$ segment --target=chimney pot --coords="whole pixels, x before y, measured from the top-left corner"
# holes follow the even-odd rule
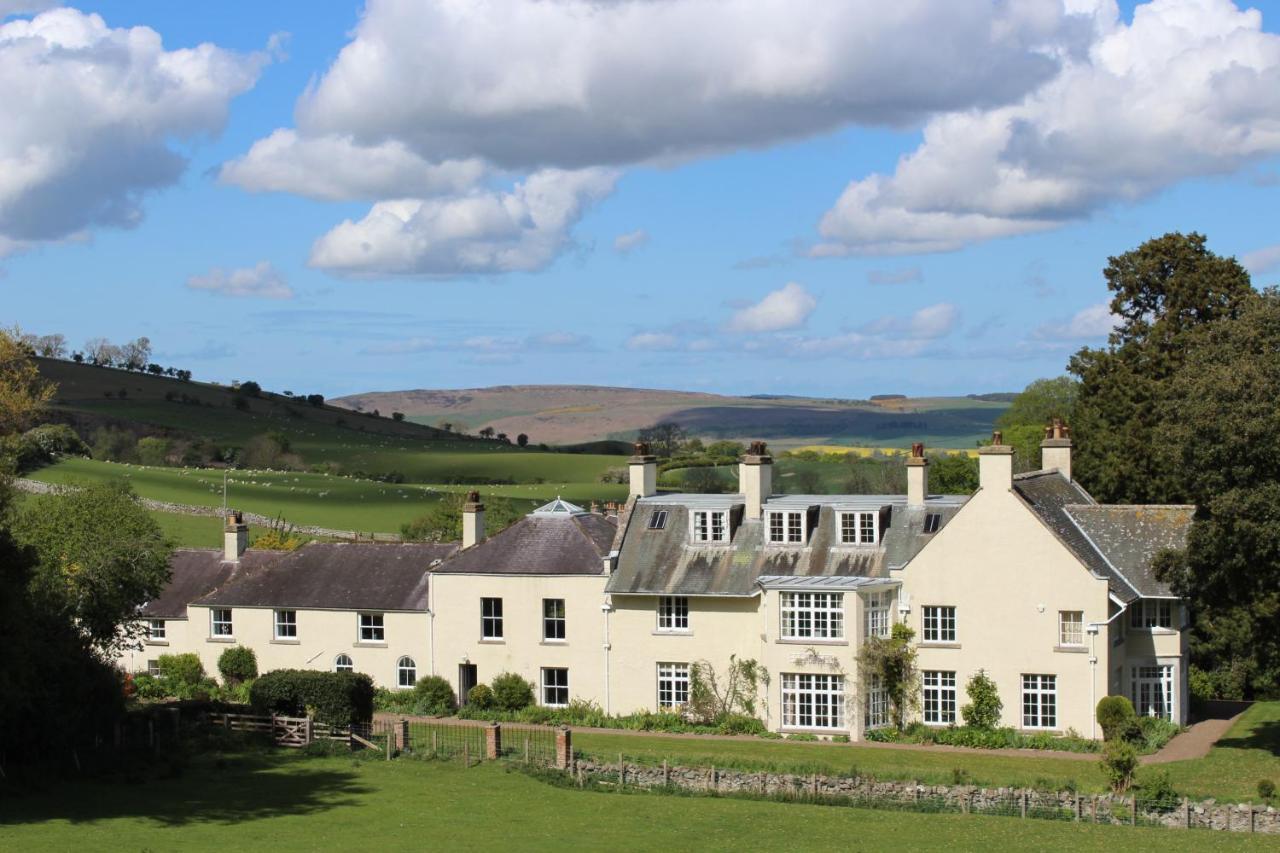
[[[228,562],[238,562],[247,549],[248,541],[248,525],[244,523],[243,514],[238,511],[232,511],[227,514],[224,532],[224,552],[223,561]]]
[[[752,441],[738,468],[740,484],[745,496],[745,518],[751,520],[760,520],[762,516],[762,507],[772,493],[772,457],[768,455],[766,443],[762,441]]]
[[[1041,467],[1045,470],[1058,470],[1061,475],[1068,480],[1072,480],[1071,460],[1073,443],[1070,438],[1070,428],[1058,417],[1054,417],[1045,429],[1045,438],[1041,444]]]

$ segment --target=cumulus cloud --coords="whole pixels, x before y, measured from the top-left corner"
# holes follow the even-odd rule
[[[267,58],[264,54],[242,55],[205,43],[193,48],[165,51],[158,33],[146,27],[111,29],[100,16],[62,8],[0,24],[0,171],[0,244],[13,249],[71,237],[95,227],[130,227],[141,221],[144,194],[175,183],[188,161],[170,146],[170,141],[218,133],[225,124],[229,100],[252,87]]]
[[[536,350],[564,351],[585,349],[590,347],[592,342],[590,337],[576,333],[560,331],[532,335],[526,339],[526,348]]]
[[[485,174],[485,165],[474,157],[436,163],[427,162],[396,139],[362,146],[349,135],[330,135],[302,139],[295,130],[279,129],[266,138],[256,142],[246,154],[223,165],[219,172],[219,180],[253,191],[287,192],[315,199],[331,201],[386,198],[392,196],[422,198],[463,192],[475,186]]]
[[[644,229],[638,229],[633,231],[622,234],[616,237],[613,243],[614,250],[621,254],[625,254],[648,243],[649,239],[649,233]]]
[[[507,191],[480,191],[439,199],[408,199],[377,202],[361,221],[346,220],[321,237],[312,248],[310,265],[346,275],[412,275],[443,276],[541,270],[570,242],[569,231],[590,204],[611,193],[617,174],[609,169],[560,170],[547,169],[536,172]]]
[[[1062,341],[1103,338],[1107,337],[1115,327],[1117,319],[1111,312],[1108,303],[1099,303],[1080,310],[1069,319],[1061,322],[1044,324],[1033,331],[1032,337],[1039,340]]]
[[[252,267],[231,269],[215,267],[208,274],[191,276],[187,282],[187,288],[221,294],[227,296],[278,299],[292,298],[294,294],[281,273],[268,261],[262,261]]]
[[[760,302],[743,308],[734,313],[728,323],[728,330],[735,332],[774,332],[802,327],[816,306],[818,301],[803,286],[795,282],[790,282],[783,287],[766,295]]]
[[[919,266],[903,267],[905,268],[883,270],[879,269],[867,271],[867,281],[871,284],[895,285],[899,284],[918,283],[923,281],[923,273]]]
[[[0,20],[11,16],[32,14],[53,8],[58,5],[57,0],[0,0]]]
[[[572,332],[554,331],[527,336],[523,338],[491,335],[473,335],[451,343],[444,342],[432,337],[417,337],[371,345],[360,351],[365,354],[386,355],[410,354],[442,350],[467,351],[474,354],[472,360],[479,362],[496,363],[492,356],[503,356],[502,362],[510,361],[508,357],[520,352],[571,351],[589,349],[593,343],[590,337]]]
[[[305,135],[352,134],[367,144],[397,138],[431,161],[477,156],[506,168],[578,167],[684,157],[807,136],[852,123],[904,123],[934,112],[1012,102],[1054,74],[1058,63],[1042,46],[1072,38],[1076,27],[1057,0],[981,4],[806,0],[689,0],[682,2],[566,0],[562,2],[371,0],[350,42],[296,107],[298,127]]]
[[[1139,200],[1187,177],[1231,173],[1257,159],[1280,153],[1280,36],[1263,31],[1260,12],[1239,10],[1228,0],[1158,0],[1136,7],[1131,24],[1123,22],[1113,1],[1094,0],[1091,41],[1086,51],[1057,47],[1050,51],[1062,70],[1015,104],[943,113],[925,124],[921,146],[901,159],[892,175],[875,174],[851,182],[818,227],[824,241],[812,249],[814,255],[893,254],[954,250],[969,243],[1054,228],[1117,201]]]
[[[1258,275],[1270,272],[1280,267],[1280,245],[1274,245],[1250,252],[1244,255],[1241,260],[1243,266],[1253,275]]]

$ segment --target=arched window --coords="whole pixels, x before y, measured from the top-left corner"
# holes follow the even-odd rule
[[[354,666],[352,658],[345,654],[339,654],[334,661],[334,670],[337,672],[354,672]]]
[[[398,685],[402,688],[412,688],[416,683],[416,664],[412,658],[406,656],[400,658],[397,665],[398,677]]]

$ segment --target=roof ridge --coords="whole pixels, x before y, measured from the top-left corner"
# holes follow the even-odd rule
[[[1151,504],[1135,503],[1112,504],[1095,503],[1091,504],[1068,504],[1064,507],[1079,507],[1103,509],[1184,509],[1195,510],[1199,506],[1195,504],[1167,504],[1155,503]]]

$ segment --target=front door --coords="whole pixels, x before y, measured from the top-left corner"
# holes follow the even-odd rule
[[[458,677],[459,691],[458,699],[460,704],[464,705],[468,704],[470,690],[478,684],[478,677],[476,664],[459,664],[459,673]]]

